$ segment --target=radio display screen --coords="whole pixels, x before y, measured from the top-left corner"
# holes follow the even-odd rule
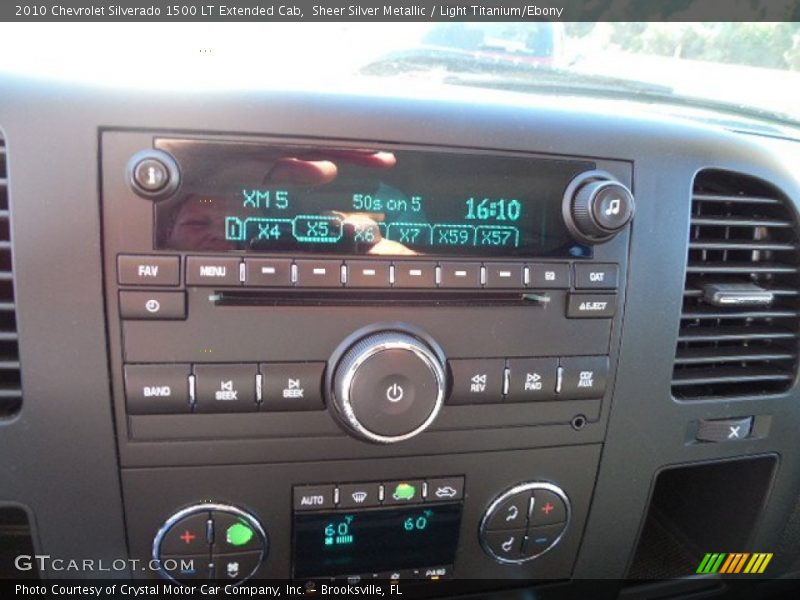
[[[586,257],[591,251],[572,240],[564,224],[561,207],[564,190],[573,176],[593,167],[593,163],[507,155],[403,150],[350,149],[159,139],[155,146],[170,153],[180,165],[181,183],[177,193],[155,204],[155,248],[190,251],[232,251],[260,253],[403,256],[407,255],[511,257],[545,256]]]
[[[430,567],[453,564],[457,548],[462,509],[462,503],[432,504],[408,507],[367,509],[349,512],[343,511],[320,513],[296,513],[294,517],[294,578],[304,578],[377,573],[417,567]]]

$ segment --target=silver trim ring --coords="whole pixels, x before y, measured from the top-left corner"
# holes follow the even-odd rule
[[[251,526],[258,536],[261,542],[261,554],[259,562],[253,570],[245,576],[229,585],[238,585],[252,576],[265,560],[269,550],[268,536],[258,520],[250,513],[233,505],[209,502],[192,505],[176,512],[167,519],[155,535],[152,547],[152,558],[159,562],[158,573],[167,580],[180,584],[181,582],[162,568],[161,563],[162,559],[160,546],[165,535],[174,525],[184,518],[200,513],[214,511],[232,514],[244,520]],[[213,562],[209,551],[209,563]]]
[[[561,541],[571,522],[571,505],[565,492],[556,485],[544,482],[529,482],[514,486],[493,500],[484,513],[479,529],[479,541],[485,552],[499,563],[506,564],[520,564],[534,560],[549,551]],[[496,555],[486,542],[484,534],[488,531],[486,528],[489,520],[501,504],[513,496],[523,492],[537,490],[537,489],[550,491],[560,497],[565,504],[566,516],[561,533],[554,541],[538,554],[514,560]],[[527,537],[528,527],[526,527],[526,539]],[[531,512],[529,507],[529,517]]]
[[[337,372],[333,381],[334,405],[353,431],[367,440],[385,444],[399,442],[412,438],[429,427],[436,418],[443,405],[446,388],[446,377],[444,369],[436,355],[418,340],[410,335],[399,332],[384,332],[371,335],[361,339],[349,349],[337,366]],[[415,429],[405,434],[394,436],[389,436],[376,433],[368,429],[358,420],[351,402],[351,391],[353,380],[358,369],[368,360],[380,352],[398,349],[412,352],[427,366],[434,376],[438,392],[432,411],[425,421]],[[344,364],[345,371],[342,376],[339,370]]]

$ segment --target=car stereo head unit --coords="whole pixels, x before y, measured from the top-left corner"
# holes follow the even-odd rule
[[[329,578],[342,576],[422,578],[532,576],[569,577],[586,515],[614,381],[625,292],[630,221],[633,217],[632,166],[624,161],[467,149],[247,137],[232,138],[128,131],[102,132],[103,234],[109,340],[121,463],[126,467],[126,496],[133,552],[159,558],[197,557],[202,568],[189,573],[164,572],[170,579],[259,577]],[[185,475],[154,498],[151,483],[178,465],[193,465],[208,476]]]

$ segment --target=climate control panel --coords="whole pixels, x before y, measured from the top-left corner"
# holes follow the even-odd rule
[[[178,582],[194,580],[216,579],[240,582],[252,576],[267,557],[269,546],[267,534],[258,520],[252,513],[232,505],[213,503],[200,503],[180,510],[167,519],[155,536],[152,549],[152,557],[161,567],[160,573],[166,578]]]
[[[481,542],[486,553],[502,564],[518,564],[535,559],[551,549],[559,542],[569,524],[570,516],[570,503],[564,491],[556,485],[542,482],[530,482],[513,487],[496,498],[487,509],[483,517],[480,528]]]

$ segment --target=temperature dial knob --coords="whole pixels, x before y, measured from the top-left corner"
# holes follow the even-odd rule
[[[403,332],[386,331],[367,336],[354,344],[342,357],[333,376],[333,406],[338,419],[350,433],[362,439],[379,443],[392,443],[408,439],[422,432],[433,422],[442,406],[446,390],[446,379],[443,361],[429,345],[416,337]]]
[[[609,240],[623,229],[633,219],[634,209],[634,199],[628,188],[608,174],[601,171],[593,171],[579,176],[570,183],[565,194],[563,210],[565,221],[571,232],[580,240],[591,243],[597,243]]]

